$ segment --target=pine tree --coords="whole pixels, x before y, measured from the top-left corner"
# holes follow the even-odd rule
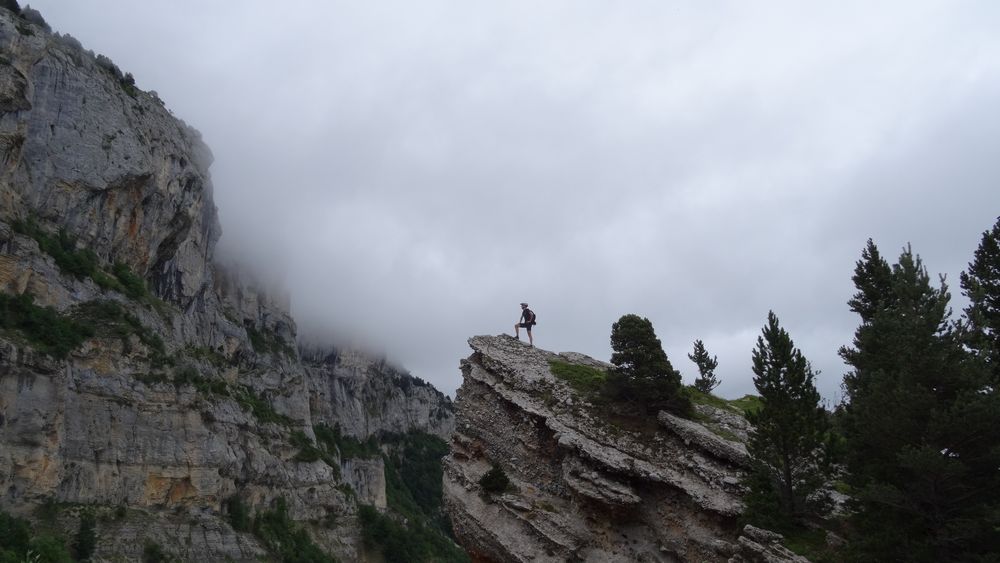
[[[854,528],[860,533],[854,542],[857,560],[880,561],[886,560],[933,561],[973,560],[1000,547],[996,525],[1000,510],[997,468],[1000,463],[1000,406],[995,393],[986,393],[987,373],[981,362],[965,352],[949,321],[949,292],[943,279],[935,289],[919,257],[907,247],[890,270],[870,240],[855,270],[854,279],[858,292],[848,304],[862,318],[851,347],[841,348],[841,355],[853,370],[844,377],[845,403],[842,410],[850,480],[859,492]]]
[[[820,405],[820,396],[814,384],[814,374],[809,363],[797,348],[773,312],[769,312],[767,322],[752,354],[754,381],[762,406],[758,411],[747,414],[754,429],[747,447],[754,465],[747,483],[752,491],[747,499],[750,517],[787,523],[815,508],[811,503],[821,499],[816,494],[824,480],[826,464],[824,441],[827,428],[826,414]]]
[[[980,244],[976,251],[967,271],[961,274],[960,282],[964,295],[969,299],[970,305],[964,309],[966,319],[965,342],[986,365],[992,374],[994,387],[1000,387],[1000,217],[992,230],[983,233]]]
[[[681,392],[681,376],[672,366],[649,320],[630,313],[621,317],[612,327],[611,340],[613,351],[611,362],[615,367],[609,373],[607,392],[611,398],[631,402],[648,414],[654,414],[660,410],[668,410],[685,416],[691,411],[690,401]]]
[[[695,388],[704,393],[709,393],[721,383],[713,373],[718,364],[717,357],[713,356],[710,357],[701,340],[694,341],[694,349],[693,354],[688,354],[688,358],[698,366],[699,375],[694,384]]]

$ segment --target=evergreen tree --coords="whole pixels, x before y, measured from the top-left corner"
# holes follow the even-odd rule
[[[688,354],[688,358],[698,366],[699,375],[694,384],[695,388],[704,393],[709,393],[721,383],[713,373],[718,364],[717,357],[713,356],[710,357],[701,340],[694,341],[694,349],[693,354]]]
[[[851,347],[841,348],[841,355],[852,369],[844,378],[845,402],[842,410],[850,479],[859,493],[854,528],[860,532],[854,543],[857,560],[958,561],[976,560],[1000,549],[997,529],[1000,488],[1000,406],[995,392],[987,392],[988,377],[981,361],[966,353],[949,322],[949,294],[944,279],[934,288],[920,259],[907,247],[891,270],[879,254],[870,239],[853,277],[858,291],[848,305],[862,318]]]
[[[761,400],[761,409],[747,413],[748,419],[755,428],[747,445],[754,466],[747,482],[751,491],[747,501],[750,516],[770,522],[788,522],[817,508],[812,503],[822,500],[817,493],[824,480],[826,464],[824,442],[827,426],[826,414],[820,405],[820,396],[814,384],[814,374],[808,361],[795,346],[788,333],[781,327],[775,314],[769,311],[767,322],[752,354],[754,383]]]
[[[965,342],[986,365],[993,375],[993,387],[1000,386],[1000,217],[992,230],[983,233],[982,238],[967,271],[961,274],[960,283],[964,294],[969,300],[970,304],[964,310],[966,318],[965,331]]]
[[[611,362],[615,367],[609,372],[607,392],[612,398],[631,402],[648,414],[654,414],[662,409],[685,415],[690,413],[691,407],[688,398],[681,394],[681,376],[672,366],[649,320],[629,313],[621,317],[612,327],[611,340],[613,351]]]

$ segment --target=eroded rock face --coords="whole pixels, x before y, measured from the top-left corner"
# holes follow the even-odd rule
[[[448,440],[454,428],[453,406],[450,400],[432,386],[407,374],[384,360],[370,357],[355,350],[307,350],[303,352],[303,359],[314,385],[310,390],[314,418],[332,427],[339,426],[345,434],[361,438],[384,433],[404,433],[412,429],[420,430]]]
[[[509,336],[477,336],[468,341],[474,353],[461,363],[465,380],[456,397],[456,426],[451,453],[445,460],[445,503],[459,541],[475,557],[488,561],[726,561],[739,551],[737,517],[742,510],[740,478],[745,466],[745,447],[715,435],[694,423],[663,417],[666,424],[659,432],[635,431],[613,425],[595,415],[590,407],[550,370],[550,359],[600,367],[607,364],[576,354],[558,355],[532,347]],[[496,463],[512,481],[512,489],[499,495],[484,494],[477,482]]]
[[[550,360],[604,369],[610,365],[578,353],[551,353],[503,335],[473,337],[468,341],[474,353],[462,363],[464,381],[456,397],[456,426],[450,455],[445,458],[444,501],[458,540],[477,561],[518,561],[689,561],[794,563],[806,561],[781,546],[779,535],[750,527],[739,529],[738,518],[743,509],[741,478],[749,463],[744,443],[729,438],[749,429],[741,417],[733,413],[704,409],[705,425],[660,412],[655,423],[631,430],[611,420],[551,373]],[[501,467],[512,485],[502,493],[488,493],[478,484],[481,477],[495,465]]]
[[[450,401],[431,387],[382,361],[349,352],[327,352],[304,362],[296,345],[296,329],[285,300],[258,289],[238,269],[218,267],[213,261],[214,244],[220,235],[208,172],[211,156],[197,132],[171,116],[158,99],[127,84],[108,61],[101,62],[70,39],[60,38],[0,7],[0,292],[7,295],[32,294],[36,303],[80,320],[85,306],[104,302],[131,320],[89,322],[95,334],[61,360],[41,353],[21,332],[0,330],[0,509],[30,516],[43,500],[123,514],[100,525],[96,557],[109,560],[139,560],[145,542],[155,542],[182,561],[257,561],[266,552],[254,535],[234,530],[227,517],[226,499],[238,498],[252,511],[267,510],[283,497],[291,518],[304,524],[316,542],[343,561],[363,558],[355,515],[359,501],[386,507],[385,476],[382,459],[342,459],[334,449],[325,460],[303,461],[301,439],[313,443],[316,425],[340,426],[344,433],[363,440],[376,433],[420,429],[446,437],[454,423]],[[17,222],[30,218],[51,237],[60,230],[77,239],[77,248],[93,250],[105,277],[118,262],[147,284],[150,296],[129,297],[121,287],[100,286],[93,276],[67,274]],[[76,509],[64,509],[57,520],[71,534],[78,523]]]
[[[4,219],[22,218],[26,211],[65,229],[106,261],[127,263],[135,272],[150,279],[160,295],[186,307],[210,281],[211,249],[221,233],[212,197],[208,168],[212,158],[199,133],[173,117],[153,95],[128,87],[74,43],[61,40],[5,11],[0,16],[0,51],[3,55],[0,76],[0,197]]]

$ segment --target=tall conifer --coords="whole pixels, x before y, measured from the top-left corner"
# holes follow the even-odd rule
[[[1000,386],[1000,217],[991,230],[983,233],[980,244],[976,251],[967,271],[961,274],[960,283],[964,294],[969,300],[969,304],[964,310],[966,318],[966,343],[986,365],[993,377],[993,386]]]
[[[845,401],[843,414],[850,478],[858,491],[858,511],[854,519],[859,536],[854,542],[857,560],[957,561],[974,560],[997,548],[998,480],[1000,413],[995,396],[985,392],[986,370],[965,351],[949,321],[949,291],[943,280],[934,288],[920,259],[908,246],[887,274],[887,266],[870,240],[855,270],[856,295],[848,304],[862,318],[851,347],[841,348],[841,355],[852,369],[844,378]]]
[[[769,519],[789,521],[810,511],[809,502],[822,484],[826,465],[824,439],[827,428],[826,416],[820,404],[820,396],[814,384],[814,374],[808,361],[795,346],[788,333],[781,327],[775,314],[769,311],[767,322],[752,354],[754,383],[761,400],[761,409],[747,413],[754,430],[747,447],[753,462],[753,470],[748,482],[751,489],[748,504],[752,515]],[[762,514],[778,509],[781,514]]]

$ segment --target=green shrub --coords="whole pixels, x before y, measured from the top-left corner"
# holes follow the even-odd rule
[[[278,560],[287,563],[331,563],[336,560],[324,553],[311,539],[306,531],[290,519],[287,512],[287,505],[284,498],[278,498],[274,509],[258,513],[253,522],[253,533]]]
[[[291,444],[295,447],[299,448],[299,452],[292,458],[295,461],[308,463],[323,460],[329,465],[334,465],[335,463],[331,456],[322,450],[308,438],[302,430],[294,430],[291,435]]]
[[[28,521],[14,517],[0,511],[0,561],[4,560],[3,556],[9,553],[23,556],[27,550],[32,536],[32,530]]]
[[[65,358],[69,352],[77,348],[88,338],[94,335],[93,329],[66,316],[58,313],[51,307],[41,307],[34,304],[34,298],[29,294],[14,296],[0,293],[0,328],[14,330],[21,334],[39,351],[59,359]]]
[[[511,483],[502,468],[498,464],[494,464],[492,468],[481,477],[478,482],[482,489],[486,492],[492,494],[501,493],[507,490]]]
[[[174,559],[157,543],[152,541],[147,541],[144,546],[142,558],[143,563],[168,563]]]
[[[251,388],[245,385],[239,385],[234,392],[234,397],[244,410],[249,410],[260,423],[274,423],[288,426],[294,421],[287,416],[277,413],[269,402],[261,395],[257,393]]]
[[[63,540],[55,536],[49,535],[35,536],[31,541],[27,555],[34,554],[35,558],[30,560],[39,563],[71,563],[73,559]]]
[[[607,380],[607,373],[603,370],[587,366],[572,364],[557,360],[550,360],[549,363],[551,372],[558,378],[569,383],[572,388],[581,393],[587,395],[594,395],[600,392],[604,386]]]
[[[92,273],[91,277],[100,288],[107,290],[112,290],[124,293],[124,288],[118,280],[111,276],[110,276],[103,271],[98,269]]]
[[[72,275],[79,279],[92,276],[97,269],[98,259],[95,253],[88,249],[77,249],[75,237],[70,236],[65,229],[60,229],[56,235],[49,234],[41,228],[33,218],[30,217],[24,221],[16,220],[11,225],[14,231],[32,238],[37,242],[41,250],[53,258],[62,273]]]
[[[149,296],[144,280],[133,273],[126,264],[119,262],[114,265],[112,272],[122,287],[126,295],[131,298],[136,300],[143,299]]]
[[[27,520],[14,517],[0,511],[0,563],[20,563],[27,560],[40,563],[68,563],[72,560],[63,540],[55,536],[49,535],[38,535]]]
[[[198,346],[190,345],[186,347],[185,351],[188,356],[195,359],[206,361],[215,367],[221,369],[233,364],[220,352],[206,346]]]
[[[202,376],[196,367],[191,365],[187,365],[174,371],[173,384],[177,389],[186,385],[192,385],[198,393],[207,396],[215,395],[224,396],[230,396],[228,384],[224,380],[217,378],[210,378]]]
[[[251,530],[252,522],[250,510],[238,495],[234,495],[225,500],[225,505],[228,515],[228,519],[233,529],[239,532],[246,532]]]
[[[342,459],[360,458],[364,459],[376,457],[382,453],[374,436],[369,437],[366,441],[361,441],[352,436],[343,435],[338,424],[331,428],[323,424],[312,427],[318,443],[322,444],[330,452],[337,451]]]
[[[252,347],[255,352],[262,354],[268,353],[277,355],[282,354],[290,358],[296,358],[296,352],[294,347],[285,342],[278,334],[271,330],[267,329],[259,329],[247,321],[244,326]]]

